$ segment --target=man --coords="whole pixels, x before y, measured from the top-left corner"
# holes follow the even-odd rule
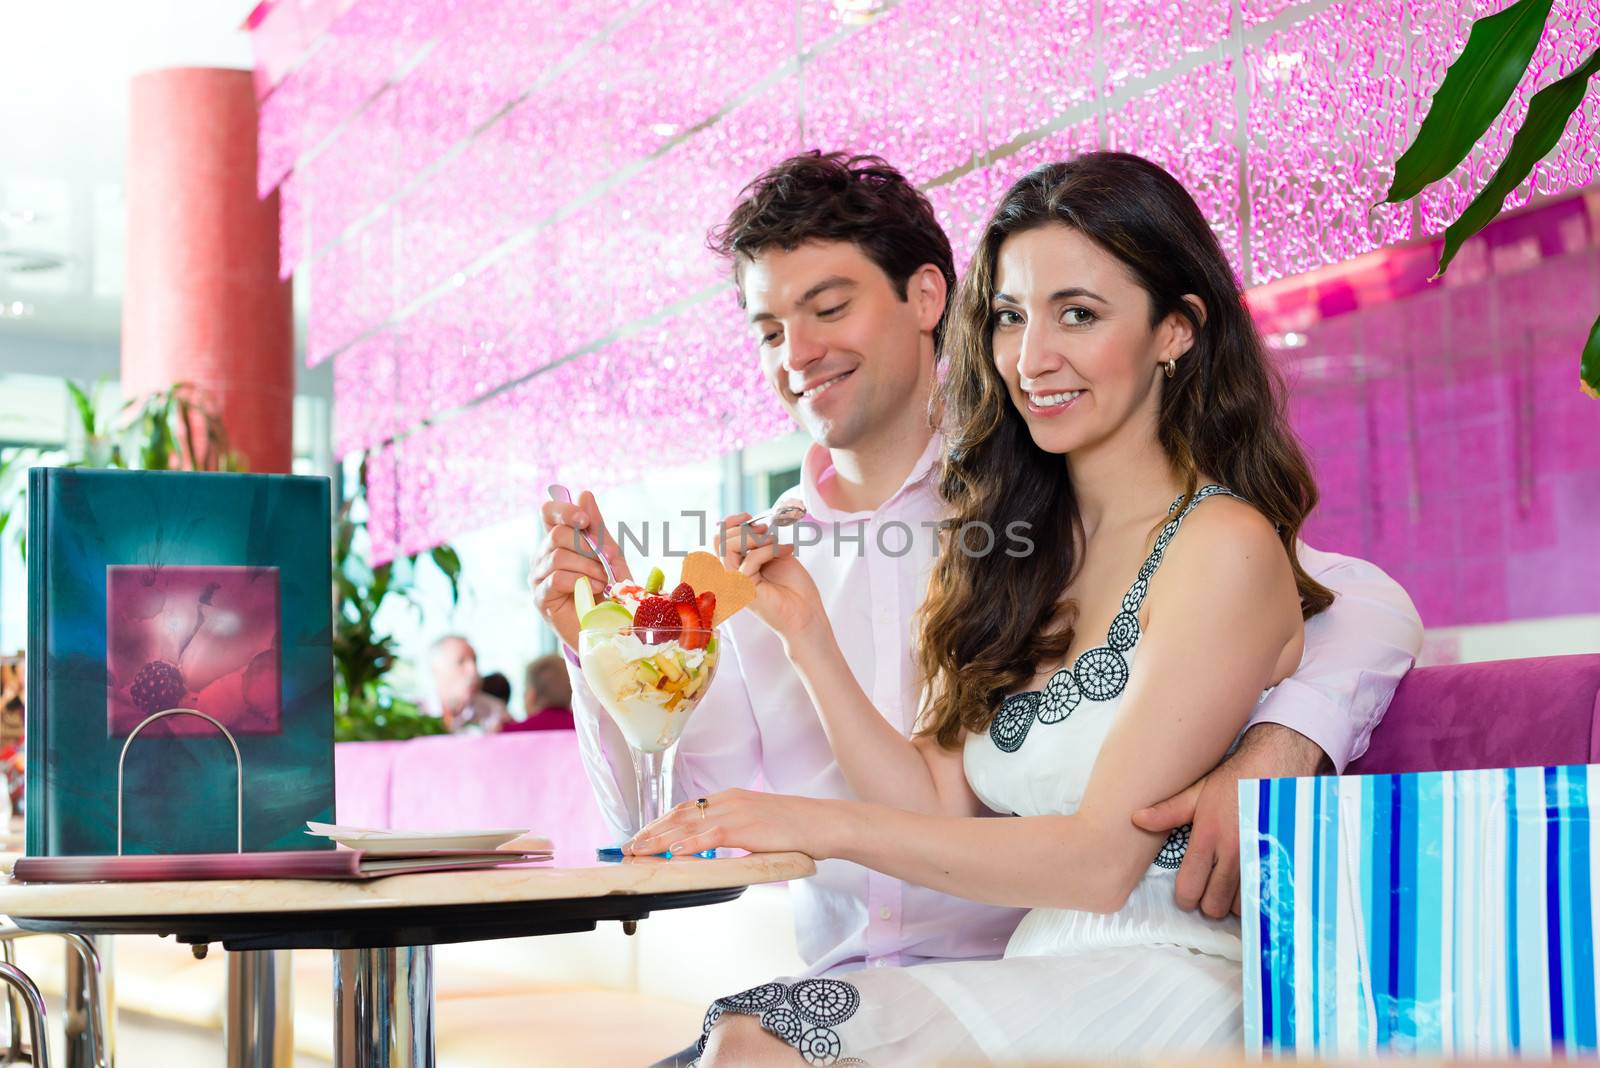
[[[548,654],[531,661],[525,668],[524,702],[525,718],[520,721],[506,725],[505,731],[573,730],[572,690],[563,658],[557,654]]]
[[[941,444],[928,419],[944,310],[955,279],[950,247],[926,199],[881,159],[812,153],[790,158],[756,180],[712,241],[730,259],[765,377],[797,422],[813,436],[797,496],[828,539],[800,550],[858,679],[881,713],[908,735],[914,727],[921,685],[909,648],[934,557],[931,532],[944,514],[935,478]],[[1221,917],[1238,904],[1237,782],[1241,778],[1310,775],[1358,756],[1421,644],[1421,623],[1405,592],[1369,563],[1301,548],[1307,572],[1339,595],[1333,607],[1308,623],[1302,669],[1264,700],[1236,751],[1206,779],[1137,819],[1149,831],[1194,824],[1178,882],[1179,904]],[[851,797],[813,708],[777,637],[746,612],[728,621],[723,667],[678,744],[675,801],[762,781],[774,791],[822,797]],[[950,898],[841,861],[827,861],[793,889],[799,950],[813,972],[1001,955],[1021,912]],[[532,572],[541,612],[571,649],[577,633],[570,592],[579,574],[601,588],[605,573],[577,538],[580,527],[595,535],[620,576],[627,568],[591,494],[574,505],[546,504],[542,513],[549,535]],[[619,841],[633,831],[635,783],[624,740],[574,672],[574,718],[592,783]]]
[[[493,733],[500,730],[509,717],[505,702],[483,691],[474,648],[460,635],[447,635],[435,641],[430,649],[430,664],[435,693],[423,704],[426,712],[443,718],[446,729],[453,733]]]

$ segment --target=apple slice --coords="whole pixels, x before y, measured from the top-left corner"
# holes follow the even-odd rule
[[[633,618],[626,608],[617,602],[603,602],[594,606],[580,618],[580,629],[589,632],[617,633],[633,625]]]
[[[596,606],[592,588],[586,576],[579,576],[576,580],[573,594],[575,611],[578,618],[581,622]]]

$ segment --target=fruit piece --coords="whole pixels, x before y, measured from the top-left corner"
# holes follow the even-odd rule
[[[615,602],[603,602],[592,607],[580,620],[580,628],[585,631],[615,633],[634,625],[634,620],[623,606]]]
[[[654,658],[654,662],[669,682],[676,682],[685,678],[685,672],[672,656],[659,655]]]
[[[706,650],[708,656],[716,654],[718,643],[717,635],[714,632],[709,638]]]
[[[700,593],[696,601],[696,605],[702,629],[710,630],[715,616],[716,602],[716,595],[710,591]]]
[[[579,576],[576,581],[573,593],[577,618],[581,621],[596,605],[592,588],[587,577]]]
[[[689,603],[676,604],[680,621],[681,629],[678,640],[684,649],[702,648],[708,635],[701,629],[700,614],[696,605]]]
[[[681,582],[671,593],[669,598],[673,603],[682,604],[692,604],[695,600],[695,591],[687,582]]]
[[[664,586],[665,576],[660,568],[652,568],[647,577],[644,588],[648,593],[653,594],[659,593]]]
[[[130,689],[130,695],[141,711],[152,713],[174,707],[180,703],[188,690],[180,671],[176,666],[166,660],[155,660],[147,663],[140,669]]]
[[[644,681],[645,685],[653,687],[662,679],[662,673],[650,659],[635,661],[638,672]]]
[[[633,618],[633,624],[636,629],[656,631],[655,640],[659,642],[669,641],[676,637],[682,624],[677,606],[665,598],[657,595],[652,595],[645,598],[640,604]]]

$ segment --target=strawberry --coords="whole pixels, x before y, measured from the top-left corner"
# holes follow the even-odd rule
[[[694,604],[676,604],[676,608],[680,618],[681,630],[677,638],[684,649],[693,649],[702,647],[706,642],[707,636],[700,628],[699,612]]]
[[[716,607],[715,592],[707,591],[700,594],[696,601],[696,605],[700,619],[700,626],[708,630],[712,628]]]
[[[681,582],[671,593],[668,599],[675,604],[693,604],[695,600],[695,592],[687,582]]]
[[[647,630],[655,632],[653,636],[655,640],[652,644],[669,641],[677,637],[682,624],[678,606],[663,597],[652,595],[645,598],[640,604],[634,616],[634,630]]]

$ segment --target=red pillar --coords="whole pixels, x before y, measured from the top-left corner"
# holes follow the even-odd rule
[[[132,399],[183,382],[193,383],[222,418],[232,446],[253,472],[288,472],[291,463],[294,378],[291,285],[279,279],[278,194],[262,200],[256,196],[257,107],[249,70],[178,68],[141,74],[132,79],[127,192],[127,267],[122,314],[121,370],[124,395]]]

